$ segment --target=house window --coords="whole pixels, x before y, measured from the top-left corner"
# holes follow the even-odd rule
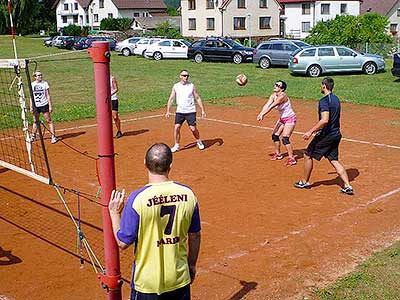
[[[73,18],[73,23],[76,24],[78,23],[78,15],[74,15]]]
[[[94,14],[93,16],[94,20],[94,22],[98,22],[98,14]]]
[[[64,3],[64,10],[67,11],[68,11],[68,3]]]
[[[99,0],[99,8],[104,8],[104,0]]]
[[[268,7],[268,3],[267,2],[269,1],[265,0],[260,0],[259,3],[259,7],[262,8],[267,8]]]
[[[108,18],[113,18],[113,13],[108,13]]]
[[[74,10],[78,10],[78,3],[74,3]]]
[[[189,30],[196,30],[196,19],[194,18],[189,18]]]
[[[214,9],[214,0],[206,0],[206,8],[209,9]]]
[[[243,0],[237,0],[237,8],[246,8],[246,3],[245,2],[247,1]]]
[[[207,18],[207,25],[206,29],[209,30],[215,30],[215,19],[213,18]]]
[[[321,14],[324,15],[329,15],[330,13],[330,4],[321,4]]]
[[[149,15],[149,13],[147,12],[143,12],[142,15],[144,17],[148,17]]]
[[[303,3],[302,6],[302,15],[310,15],[310,3]]]
[[[271,19],[271,17],[260,17],[259,20],[259,29],[270,29],[271,27],[271,23],[270,25]]]
[[[244,17],[234,17],[234,30],[244,30],[246,29],[245,24],[245,22],[246,18]]]
[[[302,32],[309,32],[310,30],[310,22],[302,22]]]
[[[66,16],[62,16],[62,21],[65,25],[67,22],[67,17]]]
[[[395,23],[391,24],[390,25],[390,32],[397,32],[397,24],[393,24]]]
[[[83,23],[83,16],[81,15],[80,14],[79,19],[80,19],[79,23],[82,27]]]
[[[285,15],[285,5],[283,4],[281,4],[281,15]]]
[[[348,14],[347,5],[348,4],[341,4],[340,9],[340,13],[343,14]]]
[[[397,10],[397,16],[400,17],[400,8],[398,9]]]
[[[189,0],[188,3],[188,10],[195,10],[196,8],[196,4],[195,0]]]
[[[135,17],[140,17],[140,13],[138,12],[136,12],[132,15]]]
[[[89,24],[89,16],[87,13],[85,20],[86,18],[86,24]]]

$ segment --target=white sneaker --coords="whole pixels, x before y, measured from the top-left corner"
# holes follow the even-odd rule
[[[53,144],[57,143],[57,142],[59,139],[55,136],[53,136],[51,140],[52,145]]]
[[[175,144],[171,149],[172,154],[173,153],[176,152],[180,150],[180,145],[179,144]]]
[[[197,145],[199,149],[200,150],[206,149],[205,148],[205,147],[201,140],[199,140],[198,142],[197,140]]]
[[[36,140],[36,136],[32,134],[30,137],[30,141],[31,143],[35,141]]]

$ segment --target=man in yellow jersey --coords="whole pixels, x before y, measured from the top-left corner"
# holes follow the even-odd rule
[[[200,218],[197,198],[191,189],[184,185],[173,182],[168,178],[172,162],[172,152],[166,144],[160,143],[151,146],[146,152],[145,163],[148,173],[149,183],[143,187],[131,193],[124,209],[125,190],[112,192],[109,207],[115,239],[121,249],[127,249],[131,244],[135,244],[135,262],[133,267],[131,300],[154,300],[152,299],[190,300],[190,283],[194,280],[196,272],[196,266],[200,245]]]

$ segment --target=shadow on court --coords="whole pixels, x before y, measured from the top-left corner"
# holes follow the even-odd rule
[[[311,186],[312,187],[316,187],[322,185],[336,185],[341,186],[343,182],[342,181],[338,174],[334,179],[318,181],[314,182]],[[359,169],[351,168],[349,169],[346,170],[346,171],[348,175],[349,179],[350,182],[354,181],[359,175],[360,174],[358,170]],[[330,172],[327,174],[336,174],[336,172]]]
[[[0,174],[3,173],[7,172],[8,171],[10,170],[6,168],[0,168]]]
[[[0,266],[3,265],[8,265],[21,263],[22,261],[20,258],[12,254],[11,253],[11,249],[10,251],[4,250],[1,246],[0,249]]]
[[[139,130],[133,131],[129,131],[123,132],[123,136],[134,136],[145,133],[149,131],[149,129],[141,129]]]
[[[216,144],[219,146],[220,146],[224,143],[223,139],[219,138],[214,138],[216,139],[212,139],[202,140],[202,141],[206,149]],[[193,148],[198,146],[197,145],[196,142],[195,142],[188,144],[184,146],[181,150],[185,150]]]
[[[57,135],[57,137],[63,140],[76,137],[82,135],[86,133],[86,131],[79,131],[81,132],[69,133],[64,134],[60,135]]]
[[[242,288],[231,297],[227,300],[239,300],[246,299],[245,297],[251,290],[255,290],[257,285],[257,283],[255,282],[248,282],[241,280],[240,281],[241,286],[242,284]]]

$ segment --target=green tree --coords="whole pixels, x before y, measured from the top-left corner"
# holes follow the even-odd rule
[[[309,35],[306,39],[306,42],[317,45],[324,44],[337,44],[352,47],[359,43],[389,43],[393,42],[392,36],[386,33],[386,29],[389,23],[388,19],[386,17],[376,14],[364,14],[366,15],[354,16],[338,16],[332,20],[318,22],[311,30]]]
[[[127,30],[130,28],[132,21],[130,18],[105,18],[101,20],[100,25],[100,29],[102,30],[106,30],[123,31]]]
[[[63,31],[64,35],[69,36],[80,36],[82,31],[81,27],[77,25],[73,24],[69,24],[71,25],[65,26]]]
[[[164,36],[167,38],[175,38],[179,39],[182,38],[182,37],[178,28],[172,28],[169,22],[167,21],[160,24],[152,31],[147,34],[149,35],[160,36]]]
[[[171,6],[168,6],[167,9],[167,14],[170,16],[178,16],[180,15],[176,8]]]

